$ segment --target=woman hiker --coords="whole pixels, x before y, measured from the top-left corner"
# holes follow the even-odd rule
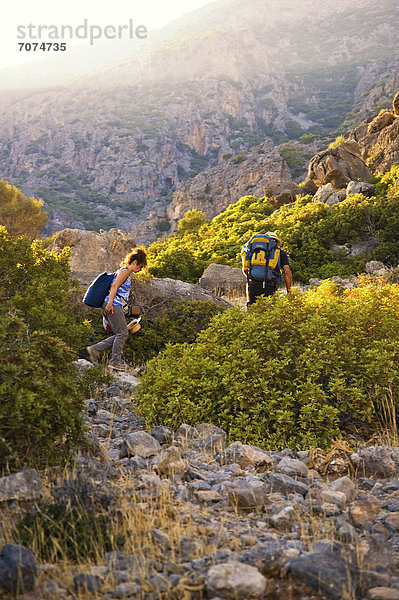
[[[130,277],[132,273],[137,273],[147,266],[147,258],[145,250],[138,248],[134,248],[131,252],[127,254],[120,264],[120,268],[115,274],[109,293],[106,297],[102,306],[102,310],[103,314],[112,327],[113,335],[87,348],[90,360],[93,364],[97,365],[100,355],[102,351],[112,347],[112,353],[109,367],[115,370],[125,370],[129,367],[123,360],[122,356],[124,345],[129,335],[129,332],[124,313],[122,299],[127,302],[128,300],[131,288],[131,281]]]

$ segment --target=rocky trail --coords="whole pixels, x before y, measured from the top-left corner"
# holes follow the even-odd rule
[[[135,413],[135,393],[139,380],[130,373],[117,373],[113,383],[85,402],[90,451],[79,454],[74,467],[68,471],[39,474],[33,468],[0,478],[0,539],[5,539],[10,524],[42,501],[101,507],[108,521],[126,523],[132,540],[122,550],[110,552],[86,562],[50,564],[42,561],[29,550],[13,544],[3,545],[0,554],[0,588],[4,598],[18,597],[25,600],[69,600],[80,598],[212,599],[325,600],[331,599],[399,600],[399,447],[363,445],[354,450],[346,442],[336,442],[329,453],[314,450],[297,452],[288,449],[272,452],[238,442],[227,445],[225,432],[213,425],[204,423],[193,427],[183,424],[175,431],[160,425],[147,432],[144,421]],[[77,367],[82,370],[92,366],[81,359]]]

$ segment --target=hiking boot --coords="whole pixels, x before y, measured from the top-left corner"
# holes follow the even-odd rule
[[[90,361],[93,365],[98,366],[99,362],[100,354],[93,346],[89,346],[86,348],[89,356]]]
[[[130,365],[124,362],[119,362],[121,363],[109,363],[109,365],[108,365],[111,370],[121,371],[125,371],[127,372],[131,368]]]

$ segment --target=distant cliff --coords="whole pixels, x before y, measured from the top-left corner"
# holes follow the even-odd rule
[[[209,169],[190,180],[179,185],[167,210],[167,216],[171,223],[171,230],[175,230],[178,222],[188,209],[198,209],[204,212],[208,218],[213,218],[228,206],[242,196],[250,194],[256,197],[268,196],[273,197],[276,205],[295,200],[295,196],[303,191],[292,180],[290,172],[285,162],[270,140],[244,154],[240,154],[233,158],[228,156],[217,166]]]
[[[168,206],[176,189],[183,191],[182,183],[211,167],[217,167],[223,173],[230,154],[233,161],[243,153],[270,138],[276,145],[299,139],[306,143],[318,136],[329,136],[351,112],[368,115],[381,105],[389,106],[396,84],[395,59],[398,17],[393,0],[382,0],[377,5],[370,0],[354,0],[348,10],[346,0],[339,0],[332,6],[308,0],[299,4],[293,0],[277,1],[249,0],[243,13],[241,3],[236,0],[219,0],[203,11],[184,17],[149,55],[115,65],[92,76],[63,86],[34,91],[3,94],[0,115],[0,174],[27,194],[43,198],[50,216],[47,234],[66,226],[93,229],[116,227],[140,230],[141,223],[152,213],[161,231]],[[229,169],[228,181],[234,182],[231,194],[251,193],[252,180],[244,187]],[[216,203],[225,203],[228,197],[227,187],[219,186]],[[261,187],[265,178],[264,174],[256,178]],[[202,181],[186,184],[191,189]]]

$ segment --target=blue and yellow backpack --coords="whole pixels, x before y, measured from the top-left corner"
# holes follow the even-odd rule
[[[243,264],[243,268],[247,269],[248,278],[253,279],[258,281],[271,282],[278,284],[281,280],[280,261],[281,260],[280,241],[276,238],[268,234],[259,233],[261,234],[254,234],[247,243],[243,246],[241,251]]]

